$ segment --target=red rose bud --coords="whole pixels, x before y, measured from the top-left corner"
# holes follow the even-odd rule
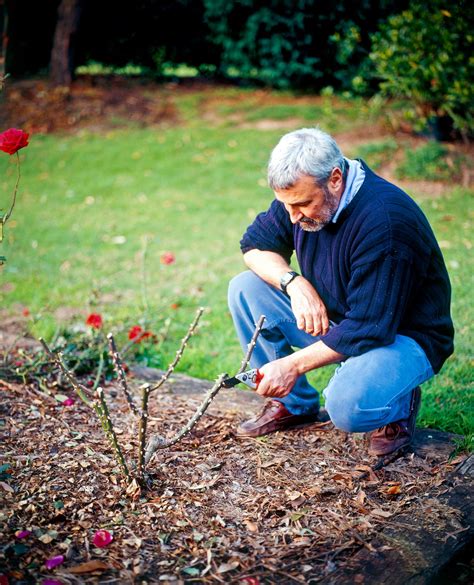
[[[86,321],[86,325],[96,329],[100,329],[102,327],[103,321],[102,317],[100,314],[92,313],[87,317]]]
[[[0,134],[0,150],[7,153],[11,155],[15,154],[18,150],[27,146],[28,142],[29,134],[19,129],[11,128]]]
[[[93,539],[93,543],[96,547],[101,548],[103,548],[107,546],[113,541],[113,537],[111,533],[106,530],[98,530],[95,534]]]
[[[169,252],[163,252],[165,253],[161,254],[160,260],[162,264],[168,265],[174,263],[175,261],[175,257],[173,253]]]

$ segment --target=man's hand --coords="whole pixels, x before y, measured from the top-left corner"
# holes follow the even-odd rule
[[[291,391],[298,377],[298,373],[295,366],[286,358],[282,358],[277,360],[270,362],[259,368],[259,370],[263,377],[258,386],[256,392],[262,396],[271,397],[284,397]]]
[[[298,328],[314,336],[323,335],[329,331],[329,321],[326,308],[317,292],[310,282],[300,275],[290,283],[287,288],[287,292],[290,297],[291,301],[292,310],[296,318]]]

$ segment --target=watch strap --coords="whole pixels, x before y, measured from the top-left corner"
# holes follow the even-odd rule
[[[280,287],[282,291],[286,294],[288,294],[287,292],[287,288],[290,283],[297,277],[301,275],[295,271],[290,271],[288,272],[287,272],[281,277],[280,282]]]

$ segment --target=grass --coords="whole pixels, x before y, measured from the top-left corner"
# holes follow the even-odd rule
[[[422,177],[428,180],[439,180],[446,181],[454,179],[459,175],[460,167],[461,162],[458,157],[452,158],[448,156],[448,150],[440,144],[434,141],[430,141],[423,145],[408,153],[405,159],[397,168],[396,173],[399,178],[418,179]]]
[[[111,129],[98,132],[80,131],[75,135],[33,136],[29,147],[21,152],[23,174],[19,197],[1,252],[9,260],[3,269],[0,302],[10,313],[19,313],[24,305],[38,318],[32,327],[34,335],[52,336],[57,324],[54,311],[63,306],[80,309],[84,316],[92,309],[103,313],[107,327],[117,329],[143,321],[142,258],[145,237],[148,241],[146,271],[150,322],[158,326],[166,316],[172,319],[168,341],[163,345],[162,365],[170,361],[198,306],[207,308],[199,333],[191,343],[180,365],[180,370],[191,375],[209,379],[223,371],[236,372],[242,358],[226,303],[226,290],[229,279],[244,268],[238,245],[242,233],[258,211],[267,208],[272,196],[265,183],[265,168],[269,152],[284,131],[256,129],[210,122],[200,117],[210,92],[195,91],[174,96],[182,118],[181,126],[146,129]],[[456,350],[439,376],[427,384],[419,423],[472,436],[473,427],[471,366],[472,330],[471,290],[473,269],[469,259],[473,212],[467,208],[473,191],[453,186],[442,199],[419,201],[430,220],[443,248],[453,284],[453,313],[457,329]],[[296,98],[294,109],[285,92],[283,105],[275,110],[277,119],[302,117],[326,130],[360,128],[373,116],[369,102],[325,99],[316,102],[328,112],[326,117],[313,107],[314,118]],[[247,120],[267,119],[273,109],[256,99],[257,91],[226,89],[210,95],[235,103]],[[389,137],[378,143],[358,146],[358,153],[376,166],[390,157],[398,145]],[[6,156],[0,160],[0,203],[6,207],[16,171]],[[322,388],[331,375],[331,367],[312,374],[313,383]],[[166,267],[159,262],[160,253],[172,250],[177,262]],[[225,104],[218,113],[224,115],[233,109]]]

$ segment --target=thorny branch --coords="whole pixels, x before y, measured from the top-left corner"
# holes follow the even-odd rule
[[[223,386],[223,382],[227,378],[227,374],[221,374],[217,379],[215,383],[205,396],[201,404],[198,408],[193,416],[189,421],[175,436],[168,440],[158,435],[153,435],[147,446],[145,456],[145,465],[149,462],[156,451],[170,447],[180,441],[197,423],[204,414],[217,394]],[[259,319],[256,326],[251,340],[248,345],[247,353],[242,361],[239,373],[242,373],[247,367],[255,347],[258,336],[261,331],[265,317],[262,315]]]
[[[150,440],[147,446],[145,456],[145,464],[148,464],[154,454],[158,450],[168,448],[180,441],[188,432],[190,432],[204,414],[214,398],[220,390],[226,377],[226,374],[221,374],[217,379],[215,383],[205,396],[201,404],[198,408],[193,416],[189,421],[175,436],[168,440],[158,435],[154,435]]]
[[[94,408],[92,403],[87,396],[88,392],[88,389],[78,382],[73,375],[65,365],[61,358],[61,354],[57,354],[52,351],[46,342],[43,338],[39,338],[39,340],[48,355],[57,366],[58,366],[83,402],[89,407]]]
[[[156,390],[162,386],[164,382],[166,382],[180,360],[183,354],[188,341],[195,331],[201,317],[204,311],[204,307],[200,307],[196,313],[195,319],[191,324],[186,334],[182,340],[180,347],[176,353],[175,357],[168,367],[167,371],[163,374],[158,382],[150,389],[150,393]]]
[[[96,393],[100,403],[100,410],[103,426],[116,452],[118,460],[126,477],[131,480],[130,473],[118,441],[105,398],[102,387],[98,387]]]
[[[138,474],[141,481],[144,474],[145,454],[146,437],[148,418],[148,401],[150,390],[150,384],[145,384],[142,388],[142,401],[139,425],[138,452]]]
[[[124,370],[122,364],[120,356],[117,350],[114,338],[111,332],[107,336],[109,344],[109,352],[112,358],[113,363],[116,374],[121,388],[124,394],[128,404],[132,412],[137,416],[140,414],[135,404],[133,397],[129,391]]]
[[[257,323],[252,337],[247,347],[247,352],[242,361],[240,371],[239,369],[238,374],[243,373],[247,368],[249,363],[256,344],[257,339],[261,331],[266,317],[263,315],[261,315]]]

